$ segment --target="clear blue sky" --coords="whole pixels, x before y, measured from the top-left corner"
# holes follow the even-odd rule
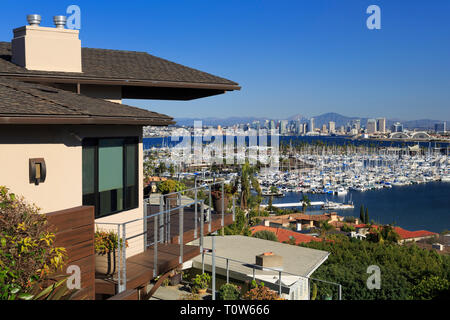
[[[82,18],[80,36],[84,47],[92,47],[143,51],[238,82],[242,87],[242,91],[188,102],[150,101],[127,100],[123,102],[179,117],[208,117],[253,116],[285,118],[297,113],[312,116],[327,112],[337,112],[349,116],[398,118],[407,120],[427,118],[450,120],[450,0],[421,1],[405,0],[295,0],[291,1],[277,0],[197,0],[175,1],[168,0],[126,1],[57,1],[3,0],[0,15],[0,41],[11,40],[13,28],[26,24],[26,13],[40,13],[43,18],[41,25],[52,26],[52,16],[65,13],[68,4],[77,4],[81,7]],[[381,7],[381,30],[368,30],[366,26],[366,7],[375,3]]]

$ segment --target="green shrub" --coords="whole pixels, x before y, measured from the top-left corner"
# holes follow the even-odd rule
[[[255,232],[252,236],[256,238],[268,240],[274,241],[278,241],[278,239],[275,233],[267,230],[263,230]]]
[[[235,285],[229,283],[221,286],[218,292],[219,301],[220,300],[238,300],[240,297],[240,288]]]
[[[211,281],[211,277],[209,274],[205,273],[196,275],[193,281],[193,288],[196,289],[207,289]]]
[[[64,266],[66,257],[65,248],[54,246],[55,235],[47,223],[46,215],[39,214],[39,210],[36,206],[27,204],[23,198],[17,197],[5,187],[0,186],[0,299],[12,300],[17,299],[27,299],[41,290],[40,286],[53,274]]]

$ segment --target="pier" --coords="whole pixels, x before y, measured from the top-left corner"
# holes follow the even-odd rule
[[[286,203],[272,204],[272,206],[278,208],[297,207],[301,207],[303,206],[303,202],[301,201],[299,202]],[[312,201],[314,202],[310,202],[309,206],[321,206],[325,204],[325,202],[321,201]],[[266,207],[269,205],[261,205],[261,207]]]

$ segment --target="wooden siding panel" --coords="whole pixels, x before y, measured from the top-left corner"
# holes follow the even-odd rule
[[[94,207],[90,206],[82,206],[46,214],[50,225],[54,228],[56,237],[55,244],[65,248],[68,256],[66,266],[62,269],[65,271],[69,265],[76,265],[80,267],[81,275],[81,289],[74,297],[75,300],[80,299],[95,300],[95,264],[94,241],[94,233],[95,229],[94,222]],[[65,274],[62,271],[60,274]]]

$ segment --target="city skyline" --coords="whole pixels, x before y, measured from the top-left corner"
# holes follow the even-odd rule
[[[381,10],[381,30],[369,30],[366,26],[367,8],[373,2],[352,0],[339,2],[322,0],[312,2],[287,1],[282,3],[271,1],[228,1],[226,6],[220,2],[195,1],[155,2],[134,1],[125,7],[118,3],[102,1],[90,2],[81,0],[76,3],[81,9],[82,46],[142,51],[230,79],[236,80],[242,87],[241,91],[195,101],[147,101],[123,100],[127,104],[143,107],[175,117],[200,117],[259,116],[282,119],[298,112],[309,116],[329,112],[337,112],[359,117],[375,118],[380,115],[404,120],[423,119],[450,119],[450,93],[447,89],[450,83],[450,45],[447,40],[450,35],[450,26],[446,14],[450,8],[449,1],[420,2],[416,1],[376,1]],[[70,2],[64,1],[56,4],[50,1],[35,2],[24,0],[21,6],[12,1],[5,1],[0,21],[0,41],[11,41],[11,29],[26,23],[23,8],[29,13],[42,13],[44,25],[52,25],[51,16],[64,13]]]

